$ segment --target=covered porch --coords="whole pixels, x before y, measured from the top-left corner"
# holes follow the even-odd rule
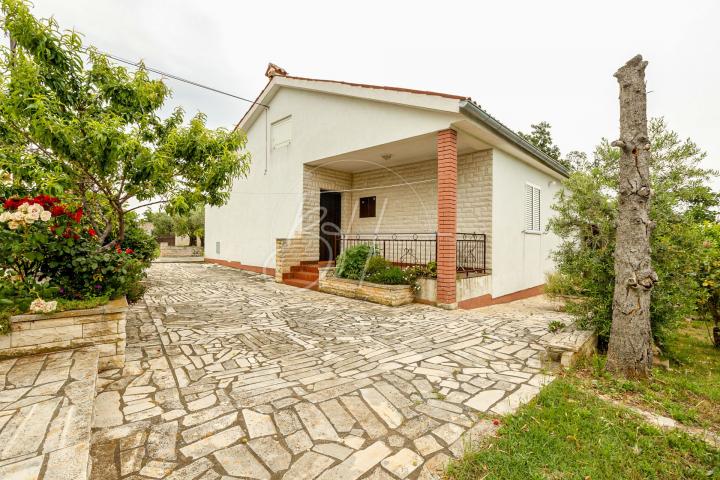
[[[303,199],[300,235],[292,239],[284,239],[276,260],[278,280],[285,281],[297,278],[312,281],[315,275],[307,265],[319,262],[332,262],[344,249],[360,244],[371,244],[388,260],[401,266],[437,264],[437,277],[432,294],[424,300],[449,308],[454,308],[465,299],[464,289],[459,280],[489,275],[492,269],[492,150],[488,144],[461,130],[447,129],[436,132],[306,163],[303,167]],[[478,295],[489,294],[489,278],[485,278],[482,291]]]

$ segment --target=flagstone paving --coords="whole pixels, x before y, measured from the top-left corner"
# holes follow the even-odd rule
[[[549,321],[565,318],[554,311],[505,308],[470,311],[448,311],[417,304],[392,308],[277,284],[271,277],[205,264],[154,264],[149,273],[150,287],[144,299],[128,312],[126,368],[99,374],[92,441],[92,479],[281,479],[434,478],[450,458],[461,454],[467,441],[492,433],[494,426],[487,420],[478,422],[477,413],[505,414],[531,398],[552,378],[541,371],[540,359]]]

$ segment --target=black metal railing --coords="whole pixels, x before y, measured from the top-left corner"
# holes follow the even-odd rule
[[[468,233],[456,233],[456,268],[459,273],[467,274],[476,272],[481,273],[487,273],[486,253],[487,254],[486,234]]]
[[[370,245],[376,248],[378,255],[395,264],[403,266],[424,265],[437,260],[436,233],[393,233],[391,234],[341,234],[341,251],[359,245]]]
[[[369,245],[374,246],[379,254],[389,261],[400,266],[426,265],[430,262],[437,262],[437,233],[430,233],[352,234],[343,233],[340,237],[340,251],[359,245]],[[487,273],[487,258],[486,235],[477,233],[456,233],[456,268],[459,274],[482,273]]]

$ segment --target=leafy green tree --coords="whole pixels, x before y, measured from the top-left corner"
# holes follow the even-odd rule
[[[699,310],[701,315],[712,322],[713,326],[712,333],[713,342],[716,348],[720,348],[720,223],[710,222],[706,222],[702,227],[703,243],[701,251],[701,256],[699,277],[699,281],[704,293],[699,304]]]
[[[517,132],[520,136],[537,147],[542,151],[555,160],[561,160],[561,156],[560,149],[554,144],[551,133],[551,124],[545,121],[531,125],[531,132],[529,133]]]
[[[190,245],[196,246],[198,236],[204,244],[204,207],[200,206],[182,215],[176,215],[172,216],[174,231],[176,235],[187,236],[190,238]]]
[[[5,193],[23,194],[30,190],[77,198],[106,247],[121,242],[125,234],[127,213],[147,205],[163,202],[172,212],[186,212],[198,205],[222,205],[228,200],[233,178],[246,174],[251,159],[245,149],[246,139],[242,132],[206,128],[204,115],[199,113],[185,125],[183,110],[177,109],[164,120],[158,113],[171,92],[162,80],[152,80],[142,65],[134,72],[113,64],[95,48],[84,46],[80,37],[75,31],[61,31],[54,18],[38,20],[32,16],[25,0],[0,0],[0,8],[4,16],[1,24],[16,48],[1,47],[0,53],[0,171],[12,173],[14,183]]]
[[[153,225],[152,233],[156,236],[174,234],[174,223],[171,215],[163,211],[154,212],[150,210],[146,210],[144,214],[145,220]]]
[[[649,123],[651,151],[650,169],[653,193],[650,216],[656,224],[651,240],[653,266],[660,279],[653,290],[651,317],[654,338],[660,347],[680,320],[695,313],[704,293],[698,281],[703,237],[697,226],[713,218],[719,202],[718,195],[708,186],[710,178],[717,173],[700,166],[706,155],[691,139],[681,140],[677,133],[668,129],[663,118],[654,118]],[[604,138],[596,148],[592,160],[586,160],[582,168],[573,172],[558,195],[555,206],[557,213],[548,226],[563,240],[554,255],[557,265],[557,274],[548,284],[548,292],[580,297],[580,301],[570,301],[567,305],[568,311],[577,314],[582,325],[595,329],[602,339],[607,339],[611,323],[614,280],[614,255],[617,206],[617,182],[619,151]]]

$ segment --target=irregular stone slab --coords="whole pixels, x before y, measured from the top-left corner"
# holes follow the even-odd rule
[[[289,467],[291,459],[290,453],[277,441],[269,437],[265,437],[252,440],[247,444],[257,456],[275,473],[285,470]]]
[[[177,459],[176,450],[176,441],[178,429],[178,421],[171,422],[152,426],[147,442],[147,453],[150,458],[169,461],[173,461]]]
[[[414,444],[420,454],[426,457],[431,454],[443,448],[435,439],[432,435],[426,435],[419,438],[414,441]]]
[[[52,417],[61,401],[60,396],[33,405],[21,408],[6,425],[0,435],[0,448],[4,448],[0,454],[1,460],[28,454],[36,452],[45,438],[45,434]]]
[[[345,433],[350,431],[354,426],[356,422],[354,418],[344,409],[336,399],[332,399],[318,404],[338,432]]]
[[[120,410],[120,393],[116,391],[106,391],[97,395],[95,399],[95,412],[93,420],[93,428],[102,428],[120,425],[123,423],[123,415]]]
[[[461,427],[451,423],[446,423],[437,428],[432,431],[433,434],[444,441],[448,445],[449,445],[459,438],[466,430]]]
[[[296,414],[290,409],[278,410],[273,415],[276,423],[280,432],[284,437],[291,434],[302,428],[302,424]]]
[[[35,479],[39,478],[40,471],[43,461],[43,456],[41,455],[21,461],[0,466],[0,478],[5,479]]]
[[[480,392],[464,403],[464,404],[481,412],[485,412],[505,395],[506,392],[502,390],[486,390]]]
[[[144,476],[159,479],[164,478],[172,472],[176,465],[174,462],[166,462],[154,460],[151,460],[140,470],[140,474]]]
[[[188,480],[197,478],[199,475],[213,467],[212,462],[206,458],[201,458],[186,466],[176,470],[164,480]]]
[[[381,419],[392,429],[399,427],[403,421],[403,416],[382,394],[373,388],[360,389],[362,397]]]
[[[527,403],[535,397],[539,392],[541,388],[531,385],[521,385],[518,389],[513,392],[507,397],[495,405],[491,410],[497,414],[504,415],[512,413],[521,406]]]
[[[229,474],[234,476],[261,480],[270,479],[270,474],[254,456],[249,451],[244,445],[238,445],[217,451],[213,455],[216,459]]]
[[[204,423],[182,431],[181,435],[185,443],[192,443],[213,434],[230,426],[236,421],[238,414],[237,412],[233,412],[226,415],[216,418]]]
[[[215,451],[226,447],[239,440],[244,434],[243,429],[239,426],[235,426],[226,430],[220,432],[181,448],[180,450],[185,457],[196,458],[205,456]]]
[[[274,435],[276,432],[275,427],[270,416],[269,415],[261,414],[249,409],[245,409],[241,411],[245,421],[249,436],[255,438],[270,435]]]
[[[285,438],[286,445],[289,447],[293,454],[297,454],[301,452],[309,450],[313,446],[313,442],[308,435],[304,430],[300,430],[286,437]]]
[[[349,456],[353,451],[352,449],[341,445],[336,443],[327,443],[325,444],[319,444],[314,447],[313,450],[319,453],[335,458],[339,460],[343,460]]]
[[[213,405],[217,402],[217,398],[214,394],[210,394],[199,399],[188,403],[187,406],[188,410],[193,411],[201,410],[209,407]]]
[[[356,452],[340,464],[324,472],[317,480],[355,480],[368,472],[391,453],[391,449],[385,445],[383,441],[378,441],[363,450]]]
[[[407,448],[404,448],[396,454],[386,458],[381,463],[382,467],[384,468],[400,479],[404,479],[411,473],[417,469],[423,462],[423,458],[418,454]]]
[[[343,396],[341,399],[342,403],[347,407],[350,412],[356,419],[371,439],[376,439],[384,436],[387,434],[387,430],[383,424],[375,416],[359,397],[349,396]]]
[[[120,451],[120,474],[123,476],[139,471],[142,465],[145,455],[145,446],[139,446],[128,450]]]
[[[309,403],[301,403],[294,406],[302,422],[305,426],[310,436],[314,440],[321,440],[338,441],[340,440],[336,432],[328,420],[316,406]]]
[[[295,462],[287,472],[283,475],[282,480],[311,480],[316,478],[320,473],[324,471],[333,463],[333,459],[313,452],[307,452]]]

